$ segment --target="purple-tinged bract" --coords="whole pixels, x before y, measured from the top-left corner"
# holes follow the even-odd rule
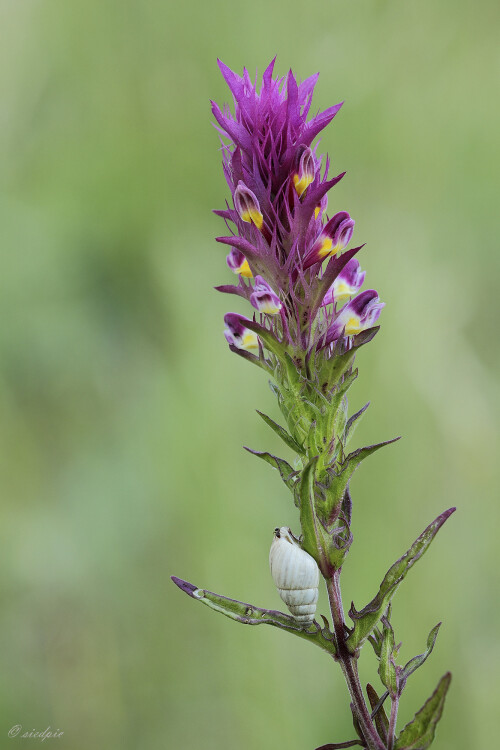
[[[345,174],[329,177],[330,160],[318,154],[314,139],[330,123],[342,105],[338,104],[309,118],[316,74],[299,83],[291,71],[283,78],[273,77],[274,59],[264,72],[260,86],[250,78],[247,69],[241,77],[219,61],[219,66],[233,96],[234,110],[212,103],[212,111],[221,135],[224,173],[233,198],[225,209],[217,212],[226,222],[231,234],[216,239],[232,248],[226,260],[229,267],[239,277],[237,285],[222,285],[218,290],[241,296],[255,308],[254,326],[265,326],[259,338],[263,347],[272,357],[265,362],[273,368],[273,357],[285,352],[296,360],[300,352],[318,353],[327,360],[342,350],[324,346],[342,335],[346,340],[344,350],[350,346],[349,337],[363,330],[379,316],[381,304],[360,312],[356,309],[348,320],[349,308],[337,309],[359,291],[365,277],[353,257],[360,248],[347,249],[352,237],[355,222],[347,211],[338,211],[329,218],[326,213],[329,192]],[[241,349],[240,339],[230,333],[232,346]],[[257,334],[251,340],[257,348]]]

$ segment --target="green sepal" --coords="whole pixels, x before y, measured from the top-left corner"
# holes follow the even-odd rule
[[[256,451],[244,446],[245,450],[254,455],[262,459],[279,471],[281,478],[288,488],[293,491],[297,480],[297,473],[288,462],[267,452],[262,452]]]
[[[413,720],[404,727],[397,739],[395,745],[395,750],[426,750],[431,744],[434,738],[436,727],[442,715],[445,699],[451,680],[451,673],[446,673],[441,679],[435,691],[416,715]]]
[[[278,424],[268,416],[258,410],[256,410],[259,415],[283,441],[290,448],[297,453],[304,455],[305,451],[304,450],[285,429]]]
[[[367,638],[387,608],[394,594],[402,581],[415,562],[421,558],[428,548],[439,530],[456,508],[450,508],[435,519],[417,539],[408,551],[397,561],[391,567],[382,581],[378,592],[374,599],[359,612],[351,605],[349,615],[354,622],[354,628],[347,641],[348,648],[354,653]]]
[[[185,593],[214,610],[240,623],[251,625],[268,624],[287,631],[320,647],[332,656],[336,656],[336,649],[333,635],[327,627],[321,628],[316,621],[306,627],[302,626],[294,617],[277,611],[264,609],[198,588],[194,585],[176,577],[172,576],[172,581]]]
[[[397,670],[394,659],[396,653],[394,632],[388,618],[382,618],[383,625],[379,667],[378,672],[383,685],[387,688],[392,697],[396,697],[398,693],[398,687],[399,683]]]
[[[378,709],[377,707],[381,701],[376,691],[369,682],[366,689],[372,711],[372,718],[375,722],[376,728],[382,740],[387,744],[389,725],[389,721],[382,703]]]
[[[341,379],[350,369],[354,362],[356,353],[353,349],[329,358],[331,359],[322,358],[318,363],[317,377],[320,385],[320,390],[325,393],[341,380]]]

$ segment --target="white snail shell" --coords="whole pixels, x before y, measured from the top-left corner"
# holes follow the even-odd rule
[[[277,587],[280,596],[298,622],[307,624],[313,622],[318,598],[319,570],[315,560],[299,546],[288,527],[282,527],[275,530],[269,558],[272,578]]]

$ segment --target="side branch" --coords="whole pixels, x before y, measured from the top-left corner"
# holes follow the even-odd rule
[[[214,610],[240,623],[250,625],[268,624],[289,632],[318,646],[336,659],[337,653],[334,637],[327,627],[323,628],[315,621],[305,629],[293,616],[276,611],[260,608],[253,605],[234,600],[197,587],[172,575],[172,581],[185,593]]]

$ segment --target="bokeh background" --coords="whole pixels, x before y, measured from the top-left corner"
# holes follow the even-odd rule
[[[311,750],[322,743],[352,739],[346,689],[338,669],[322,652],[270,628],[244,628],[195,604],[169,582],[171,573],[232,597],[273,608],[281,605],[269,575],[267,557],[274,526],[298,522],[287,491],[271,468],[240,449],[282,450],[254,408],[279,416],[264,375],[229,352],[221,333],[226,309],[245,310],[243,301],[217,295],[211,287],[231,281],[224,249],[212,240],[224,227],[210,209],[223,206],[227,195],[208,100],[230,100],[216,66],[217,55],[235,69],[262,70],[275,53],[280,74],[292,67],[301,79],[319,70],[315,109],[347,101],[321,142],[336,171],[349,171],[331,195],[330,208],[349,210],[356,220],[356,239],[368,243],[361,261],[386,304],[378,339],[359,354],[360,377],[351,392],[352,411],[370,398],[371,407],[355,438],[358,445],[403,435],[404,439],[366,462],[353,480],[355,540],[343,574],[345,599],[361,606],[374,594],[386,569],[441,510],[455,504],[459,509],[397,594],[393,618],[405,661],[420,651],[433,624],[444,622],[432,659],[410,681],[401,707],[401,726],[414,714],[449,667],[455,676],[435,746],[443,750],[493,747],[498,699],[499,628],[498,377],[499,262],[498,229],[500,14],[497,0],[358,0],[162,2],[158,0],[0,0],[0,94],[0,485],[2,497],[0,527],[0,747],[31,744],[6,737],[14,723],[26,730],[61,729],[63,737],[49,741],[62,750],[216,748]],[[376,661],[365,649],[361,673],[376,684]]]

